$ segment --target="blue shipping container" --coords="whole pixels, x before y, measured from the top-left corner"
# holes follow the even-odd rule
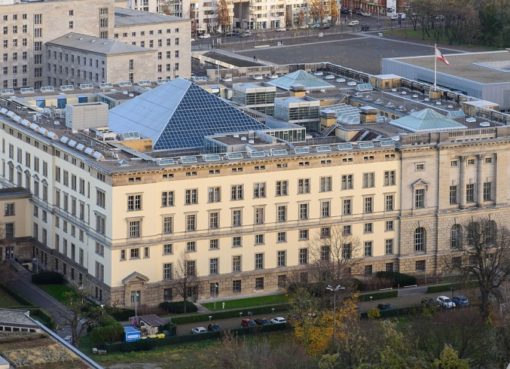
[[[43,98],[36,98],[36,106],[40,108],[44,108],[46,107],[45,103],[45,99]]]
[[[141,332],[137,329],[131,326],[126,326],[124,327],[125,341],[128,342],[133,342],[137,341],[141,339]]]
[[[66,106],[67,105],[67,101],[66,97],[62,96],[58,96],[60,97],[57,97],[57,108],[60,109],[64,109]]]

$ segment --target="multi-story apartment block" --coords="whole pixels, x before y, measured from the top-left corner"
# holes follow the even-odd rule
[[[184,77],[191,77],[191,25],[189,19],[183,19],[171,16],[134,11],[130,9],[125,9],[117,8],[115,11],[115,21],[114,38],[122,42],[149,49],[157,49],[156,59],[154,63],[155,73],[158,79],[171,79],[179,76]]]
[[[0,183],[5,187],[22,186],[32,193],[32,204],[47,215],[32,218],[35,256],[40,266],[63,273],[70,282],[84,286],[96,299],[131,307],[140,295],[141,304],[153,305],[165,300],[179,299],[176,287],[185,273],[189,279],[190,294],[202,299],[277,290],[296,275],[302,279],[312,278],[311,267],[318,261],[331,259],[332,235],[339,229],[343,239],[342,259],[353,259],[352,274],[368,275],[381,270],[397,270],[408,273],[437,275],[442,272],[444,259],[459,261],[458,250],[466,224],[484,216],[499,224],[510,215],[507,166],[509,158],[510,131],[505,123],[510,117],[495,111],[490,122],[485,118],[452,120],[434,109],[446,109],[423,99],[427,86],[393,77],[376,108],[363,108],[375,99],[369,91],[352,95],[348,104],[361,108],[359,124],[337,122],[329,137],[306,137],[302,126],[268,119],[261,123],[190,82],[178,79],[149,91],[110,110],[110,141],[103,141],[93,129],[72,131],[44,116],[31,126],[24,105],[0,99]],[[314,67],[343,78],[355,78],[354,72],[324,62]],[[408,110],[421,107],[422,111],[409,114],[389,108],[387,102],[408,104]],[[381,78],[358,74],[361,81],[374,78],[374,85],[382,85]],[[453,94],[448,101],[454,112],[459,106]],[[412,100],[402,100],[402,91],[417,96]],[[322,93],[308,95],[327,100]]]
[[[46,43],[46,84],[56,86],[71,85],[111,83],[143,81],[153,81],[157,80],[155,64],[157,51],[112,40],[98,38],[77,33],[70,33],[66,35]]]
[[[13,1],[0,3],[0,12],[1,26],[0,39],[1,57],[0,88],[11,88],[32,87],[39,88],[45,84],[44,75],[45,64],[44,43],[74,31],[102,38],[112,37],[113,32],[113,1],[107,0],[93,0],[89,1],[77,0],[60,1],[18,2]]]

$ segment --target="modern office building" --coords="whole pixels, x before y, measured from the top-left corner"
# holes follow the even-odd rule
[[[470,110],[469,117],[456,118],[455,130],[446,116],[459,113],[468,97],[452,94],[440,101],[429,100],[426,84],[401,79],[390,88],[358,93],[354,86],[347,95],[337,92],[355,72],[329,63],[310,65],[311,71],[335,75],[335,89],[329,93],[308,91],[307,96],[316,98],[324,109],[341,101],[359,108],[360,122],[341,123],[325,113],[327,132],[303,132],[303,128],[280,120],[277,127],[257,122],[219,98],[209,94],[190,82],[178,79],[146,93],[111,110],[109,127],[70,130],[53,115],[35,110],[37,123],[26,107],[11,99],[0,99],[0,182],[4,187],[21,186],[31,190],[33,206],[38,209],[31,221],[35,257],[41,267],[63,273],[70,282],[82,286],[95,298],[109,304],[133,306],[135,301],[149,305],[180,298],[177,287],[186,278],[190,295],[201,300],[282,289],[290,279],[312,280],[315,262],[332,260],[335,245],[341,245],[341,259],[352,261],[352,275],[368,275],[385,269],[430,276],[442,273],[445,261],[468,262],[459,257],[458,247],[464,240],[465,225],[484,216],[499,224],[510,216],[508,174],[510,135],[510,116],[494,111],[488,118],[483,111]],[[239,69],[239,78],[246,79],[248,73],[280,72],[277,66]],[[435,120],[436,127],[429,131],[413,131],[417,120],[424,124]],[[412,111],[424,111],[408,121],[400,121]],[[374,77],[358,72],[358,82],[365,82]],[[153,111],[164,118],[151,126]],[[200,109],[205,100],[211,119]]]

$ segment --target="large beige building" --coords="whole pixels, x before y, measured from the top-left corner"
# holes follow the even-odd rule
[[[177,79],[122,104],[109,112],[112,141],[103,141],[93,129],[74,132],[43,117],[34,125],[27,124],[25,110],[6,100],[0,100],[0,181],[5,187],[22,186],[33,192],[32,204],[47,215],[32,218],[36,257],[42,267],[61,272],[73,283],[85,286],[92,296],[107,303],[131,306],[139,295],[141,304],[154,305],[166,300],[179,299],[177,287],[185,273],[189,279],[189,294],[201,299],[268,292],[284,287],[290,278],[311,279],[310,268],[318,260],[328,261],[333,254],[334,235],[342,235],[342,259],[355,260],[351,273],[364,276],[383,270],[432,275],[441,274],[444,258],[461,262],[456,253],[466,224],[476,218],[489,216],[498,223],[510,216],[508,174],[510,131],[502,121],[510,117],[493,111],[497,121],[479,117],[459,123],[430,108],[411,114],[395,111],[380,100],[377,109],[364,107],[369,102],[376,104],[371,92],[355,93],[353,86],[348,109],[360,108],[360,123],[332,123],[327,118],[320,123],[333,129],[329,137],[305,137],[303,127],[279,123],[271,128],[270,118],[262,124],[187,81]],[[407,108],[431,106],[435,109],[448,109],[419,98],[427,86],[393,76],[376,77],[373,85],[386,87],[372,93],[382,99],[404,103],[401,92],[417,95],[415,100],[406,100]],[[370,77],[326,63],[313,67],[326,73],[365,81]],[[330,103],[338,100],[337,91],[313,93],[329,111],[347,107]],[[451,110],[455,112],[457,95],[450,95]],[[434,123],[434,129],[421,129],[423,123]]]
[[[77,86],[87,84],[116,83],[128,81],[132,83],[136,81],[156,81],[158,77],[155,72],[156,51],[112,40],[89,36],[77,33],[70,33],[46,43],[46,83],[53,86],[70,85]]]
[[[0,89],[16,89],[27,87],[38,89],[46,85],[48,77],[56,78],[48,75],[45,44],[74,32],[103,39],[119,38],[122,42],[136,45],[149,50],[159,49],[154,61],[149,63],[147,67],[152,67],[156,79],[172,78],[177,75],[187,77],[191,76],[190,33],[189,20],[126,9],[114,10],[114,0],[50,0],[34,2],[30,1],[12,1],[0,2],[0,17],[1,21],[0,43],[1,53]],[[92,49],[91,58],[95,55]],[[140,64],[146,62],[140,59]],[[95,74],[91,80],[95,81]],[[53,70],[48,74],[54,74]]]

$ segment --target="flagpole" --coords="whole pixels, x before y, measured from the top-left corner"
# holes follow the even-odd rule
[[[438,90],[437,89],[437,55],[436,57],[437,44],[434,44],[434,91]]]

